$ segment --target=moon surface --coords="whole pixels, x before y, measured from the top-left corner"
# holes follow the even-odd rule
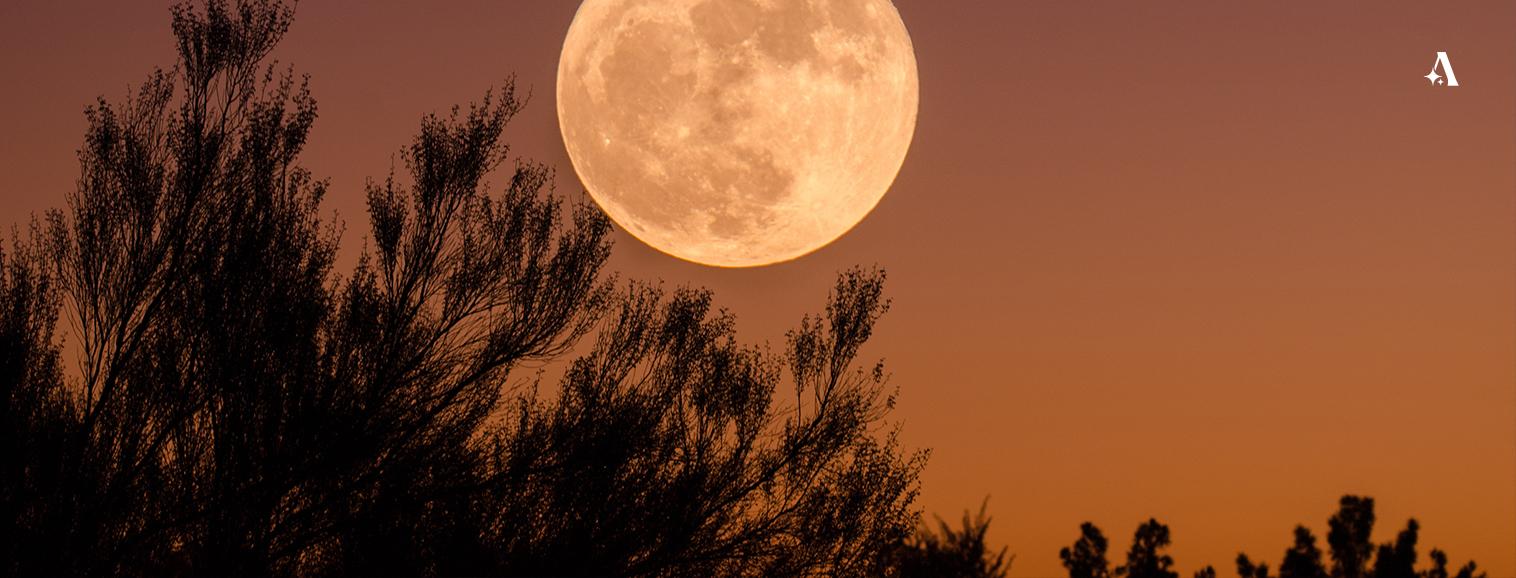
[[[862,220],[885,194],[901,167],[915,129],[919,93],[915,56],[906,28],[890,0],[584,0],[567,33],[558,69],[557,102],[560,127],[573,166],[592,197],[616,223],[645,243],[670,255],[702,264],[730,267],[758,266],[795,259],[833,242]]]

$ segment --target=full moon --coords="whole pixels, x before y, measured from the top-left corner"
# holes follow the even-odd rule
[[[565,38],[557,76],[557,106],[561,132],[574,168],[592,197],[614,221],[644,243],[678,258],[714,266],[745,268],[799,258],[839,238],[864,218],[887,192],[901,167],[914,132],[918,105],[918,79],[914,52],[904,24],[890,0],[584,0]]]

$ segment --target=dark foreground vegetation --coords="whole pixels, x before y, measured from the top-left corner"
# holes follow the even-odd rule
[[[841,274],[821,315],[802,319],[779,351],[737,343],[732,319],[703,291],[621,281],[603,274],[610,224],[592,205],[565,206],[552,194],[550,169],[510,158],[501,134],[523,103],[509,84],[452,115],[425,117],[400,169],[370,185],[368,249],[352,271],[333,271],[339,228],[317,210],[327,186],[297,162],[318,110],[303,81],[265,61],[293,17],[282,3],[251,1],[177,7],[172,14],[179,64],[149,77],[125,103],[100,102],[89,109],[76,188],[63,209],[19,232],[5,250],[0,285],[0,453],[3,457],[0,571],[6,574],[415,575],[880,575],[915,525],[914,499],[925,454],[902,450],[886,417],[893,403],[883,367],[855,360],[887,305],[879,272],[856,270]],[[572,355],[557,383],[538,384],[537,366]],[[485,187],[490,175],[504,182],[495,193]]]

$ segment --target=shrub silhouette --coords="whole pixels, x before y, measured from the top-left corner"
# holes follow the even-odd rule
[[[1081,536],[1072,547],[1063,548],[1059,554],[1062,563],[1068,571],[1070,578],[1107,578],[1111,577],[1110,567],[1107,557],[1108,542],[1101,531],[1093,523],[1085,522],[1080,526]]]
[[[1407,522],[1406,528],[1399,533],[1395,542],[1380,545],[1375,558],[1373,575],[1377,578],[1417,578],[1417,573],[1414,568],[1416,563],[1417,555],[1415,550],[1419,526],[1416,520],[1412,519]]]
[[[1322,562],[1322,554],[1316,545],[1316,537],[1304,526],[1297,526],[1294,531],[1294,545],[1286,551],[1283,559],[1279,566],[1279,578],[1327,578],[1328,574]]]
[[[1171,544],[1169,528],[1155,519],[1151,519],[1136,529],[1131,548],[1127,556],[1127,562],[1116,570],[1116,575],[1131,578],[1178,578],[1177,573],[1172,570],[1173,558],[1162,552]]]
[[[1367,573],[1367,566],[1373,554],[1373,545],[1370,540],[1370,533],[1375,522],[1374,511],[1374,503],[1372,498],[1348,495],[1341,498],[1338,512],[1331,517],[1329,524],[1328,542],[1331,548],[1332,563],[1331,574],[1332,578],[1363,578]]]
[[[1240,553],[1235,561],[1239,578],[1269,578],[1270,575],[1267,563],[1256,563],[1244,554]]]
[[[1008,575],[1014,556],[1008,556],[1008,547],[992,552],[986,540],[990,519],[986,513],[987,499],[976,515],[971,517],[966,510],[957,530],[938,517],[936,528],[923,525],[911,539],[901,545],[897,560],[893,564],[901,578],[1003,578]]]
[[[326,185],[297,162],[318,110],[304,82],[266,60],[293,18],[290,8],[274,1],[211,2],[172,11],[179,65],[152,75],[124,105],[101,101],[88,110],[79,181],[66,206],[12,241],[0,274],[0,366],[5,436],[3,500],[9,536],[0,565],[6,574],[345,574],[878,575],[915,523],[912,501],[925,454],[902,450],[884,420],[894,401],[882,365],[858,366],[857,353],[888,306],[878,270],[842,273],[821,316],[804,318],[780,352],[737,344],[733,316],[713,309],[709,292],[619,281],[601,272],[610,250],[608,220],[591,205],[564,206],[551,192],[551,169],[516,160],[499,194],[488,194],[484,181],[511,157],[501,135],[523,104],[511,83],[463,111],[425,117],[399,172],[367,187],[373,248],[345,275],[333,270],[340,227],[318,215]],[[593,335],[550,396],[516,374],[550,360],[563,358]],[[54,325],[65,312],[80,354],[77,375],[64,376]]]

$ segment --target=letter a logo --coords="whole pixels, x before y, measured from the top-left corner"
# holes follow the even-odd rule
[[[1451,87],[1459,86],[1447,52],[1439,51],[1437,53],[1433,68],[1429,74],[1425,76],[1433,85],[1443,85]],[[1443,74],[1438,73],[1439,68]]]

